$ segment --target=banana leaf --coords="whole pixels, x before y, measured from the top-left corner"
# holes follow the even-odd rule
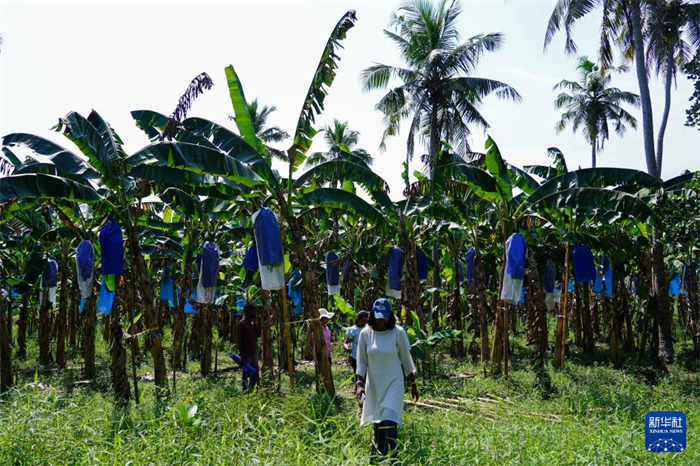
[[[301,206],[321,206],[330,209],[336,209],[348,212],[354,215],[365,218],[371,224],[380,229],[388,228],[390,226],[382,213],[366,201],[356,195],[341,189],[329,188],[318,188],[295,199],[295,203]]]
[[[96,191],[87,186],[68,179],[51,175],[35,173],[36,174],[26,174],[16,175],[0,178],[0,202],[26,198],[40,198],[59,199],[76,202],[95,202],[104,199]]]
[[[175,168],[202,174],[220,175],[245,186],[254,187],[262,184],[262,179],[247,166],[234,158],[222,152],[206,147],[194,144],[175,142],[161,142],[146,147],[126,159],[126,163],[134,167],[144,164],[164,167]]]

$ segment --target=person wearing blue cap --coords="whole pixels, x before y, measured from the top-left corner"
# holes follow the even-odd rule
[[[374,427],[374,436],[372,448],[372,456],[380,455],[384,456],[395,450],[398,428],[402,423],[404,397],[404,371],[410,382],[413,400],[417,402],[419,395],[415,379],[415,366],[410,353],[410,344],[405,330],[396,324],[396,316],[392,313],[389,301],[383,298],[375,301],[367,325],[360,333],[357,347],[356,394],[359,400],[365,396],[362,411],[361,425],[372,423]]]

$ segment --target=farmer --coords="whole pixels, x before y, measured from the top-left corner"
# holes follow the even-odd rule
[[[327,325],[332,317],[334,316],[334,313],[329,312],[326,308],[320,308],[319,311],[320,320],[327,353],[330,363],[332,355],[331,334],[330,330]]]
[[[396,324],[396,318],[392,312],[389,301],[382,298],[375,301],[367,326],[360,332],[357,351],[357,371],[356,394],[359,399],[365,395],[362,412],[361,425],[372,423],[374,427],[374,436],[372,448],[372,456],[389,454],[396,446],[398,426],[402,425],[404,381],[404,370],[410,382],[413,401],[417,401],[419,396],[414,374],[415,368],[410,352],[410,345],[405,330]]]
[[[260,330],[255,322],[256,305],[248,304],[244,308],[244,316],[236,326],[237,340],[240,356],[243,363],[247,363],[256,369],[255,375],[251,376],[244,371],[242,377],[242,387],[244,391],[253,389],[256,385],[258,381],[259,368],[257,358],[257,340],[260,335]]]
[[[370,314],[367,311],[361,310],[357,315],[353,326],[348,328],[346,331],[346,336],[343,345],[343,347],[348,354],[349,352],[349,361],[354,373],[357,371],[357,350],[359,335],[362,330],[366,325]]]

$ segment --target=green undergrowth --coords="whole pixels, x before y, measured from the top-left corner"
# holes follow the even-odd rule
[[[371,427],[360,427],[357,404],[351,395],[352,377],[347,365],[334,364],[334,374],[340,402],[314,392],[312,365],[297,365],[297,390],[290,395],[285,374],[275,379],[264,389],[246,395],[240,391],[240,371],[231,370],[232,364],[225,355],[231,347],[222,343],[217,377],[203,378],[197,375],[198,362],[190,362],[187,374],[177,374],[177,390],[164,399],[156,399],[147,359],[139,367],[140,404],[116,407],[110,392],[107,343],[98,341],[99,377],[88,385],[71,385],[80,378],[79,356],[73,353],[69,369],[41,371],[34,367],[36,348],[31,347],[28,359],[19,363],[17,387],[0,400],[0,464],[156,464],[181,465],[200,464],[352,465],[368,463]],[[437,374],[430,380],[418,379],[424,407],[407,406],[400,441],[397,464],[452,465],[653,465],[700,465],[700,381],[696,369],[680,362],[665,370],[646,363],[636,366],[632,355],[621,370],[606,365],[604,352],[586,360],[574,351],[564,372],[548,368],[553,388],[548,394],[537,388],[535,377],[527,365],[522,336],[515,339],[508,380],[488,375],[480,365],[448,358],[446,348],[439,349]],[[649,410],[681,410],[687,414],[688,426],[688,451],[678,454],[648,453],[644,447],[644,417]],[[340,344],[335,342],[335,361],[341,361]]]

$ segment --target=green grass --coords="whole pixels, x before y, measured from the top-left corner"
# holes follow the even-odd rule
[[[152,382],[140,381],[141,403],[124,408],[115,407],[109,388],[107,344],[100,339],[98,351],[100,375],[92,386],[68,388],[67,383],[80,379],[79,354],[73,353],[69,370],[34,373],[36,348],[32,345],[28,359],[21,362],[17,387],[0,401],[0,464],[202,464],[351,465],[368,463],[371,427],[360,427],[357,405],[351,395],[352,377],[348,367],[335,365],[334,374],[341,401],[339,406],[313,391],[313,367],[301,364],[297,369],[298,389],[292,396],[287,391],[287,378],[281,377],[281,394],[274,387],[247,395],[240,392],[240,371],[226,372],[215,378],[204,379],[196,375],[198,362],[190,362],[187,374],[178,374],[177,391],[169,400],[156,401]],[[522,337],[517,337],[509,380],[487,377],[480,366],[455,361],[441,353],[437,377],[430,381],[420,380],[422,401],[430,404],[459,403],[460,409],[406,408],[405,425],[400,431],[399,464],[452,465],[638,465],[643,464],[700,465],[700,382],[697,372],[681,363],[671,366],[668,376],[652,365],[633,366],[631,362],[619,371],[604,364],[604,352],[586,360],[574,353],[564,373],[550,369],[554,391],[546,400],[535,386],[535,378],[526,365]],[[644,450],[644,417],[648,410],[683,410],[688,418],[688,450],[680,454],[652,454]],[[197,404],[201,428],[176,419],[175,408]],[[229,347],[223,344],[218,368],[232,367],[226,353]],[[472,372],[473,379],[447,379],[447,375]],[[146,361],[139,369],[140,375],[152,372]],[[335,361],[341,361],[340,344],[335,342]],[[479,401],[490,394],[505,402]]]

